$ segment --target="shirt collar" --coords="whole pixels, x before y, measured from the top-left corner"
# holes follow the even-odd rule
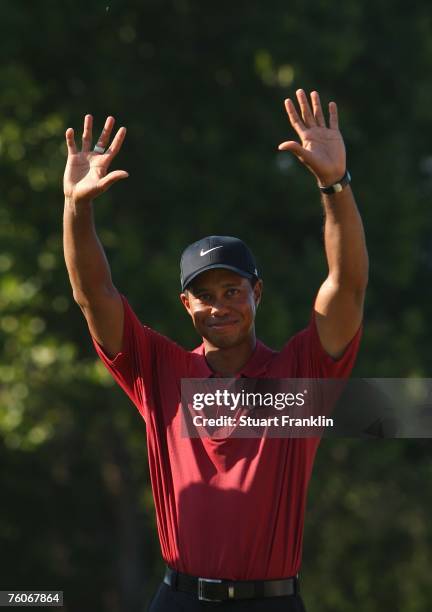
[[[241,377],[256,378],[264,374],[271,359],[275,352],[259,340],[257,340],[255,348],[249,359],[240,372],[236,373],[236,377]],[[215,376],[215,372],[210,367],[205,357],[205,350],[204,342],[191,352],[201,357],[199,360],[199,373],[204,377],[211,377]]]

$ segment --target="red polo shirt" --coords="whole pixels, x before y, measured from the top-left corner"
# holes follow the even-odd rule
[[[219,440],[208,438],[185,438],[181,436],[181,378],[205,378],[213,374],[205,358],[203,344],[191,353],[141,323],[123,294],[124,328],[122,350],[111,360],[96,341],[92,338],[97,353],[116,381],[132,400],[146,422],[148,457],[162,556],[166,563],[180,571],[196,576],[237,580],[282,578],[298,574],[301,562],[302,538],[307,489],[319,438],[230,438]],[[254,353],[240,374],[252,378],[348,378],[354,363],[361,335],[360,328],[341,359],[335,361],[322,349],[313,316],[309,326],[289,340],[280,352],[273,351],[258,340]]]

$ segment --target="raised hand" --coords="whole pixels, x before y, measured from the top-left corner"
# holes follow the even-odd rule
[[[291,151],[316,177],[320,186],[329,186],[341,179],[346,169],[346,156],[344,142],[338,126],[338,116],[337,107],[334,102],[329,102],[329,128],[326,124],[318,92],[314,91],[310,94],[311,106],[303,89],[299,89],[296,93],[301,114],[301,118],[293,102],[290,98],[285,100],[285,106],[291,125],[300,138],[301,144],[294,141],[287,141],[282,143],[277,147],[281,150]]]
[[[78,151],[75,142],[73,128],[68,128],[65,135],[68,152],[68,156],[64,176],[64,191],[65,197],[76,202],[92,200],[108,189],[114,182],[129,177],[128,172],[121,170],[116,170],[108,173],[109,166],[121,147],[126,134],[126,127],[120,127],[110,145],[106,150],[115,121],[114,117],[108,116],[96,146],[106,152],[99,152],[91,150],[92,140],[92,129],[93,119],[91,115],[86,115],[84,119],[84,125],[81,151]]]

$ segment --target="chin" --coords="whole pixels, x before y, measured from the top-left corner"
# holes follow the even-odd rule
[[[207,340],[214,346],[218,348],[232,348],[242,343],[242,339],[237,336],[219,335],[213,335],[207,336]]]
[[[238,343],[228,340],[230,339],[225,338],[223,339],[211,340],[212,345],[216,347],[221,349],[234,347]]]

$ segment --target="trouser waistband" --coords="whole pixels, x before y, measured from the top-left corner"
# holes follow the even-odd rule
[[[250,599],[266,597],[273,597],[295,595],[299,593],[299,583],[298,576],[281,579],[271,580],[234,581],[222,579],[211,579],[191,576],[177,571],[168,566],[165,571],[164,582],[176,590],[187,592],[196,595],[200,601],[220,601],[240,599]]]

